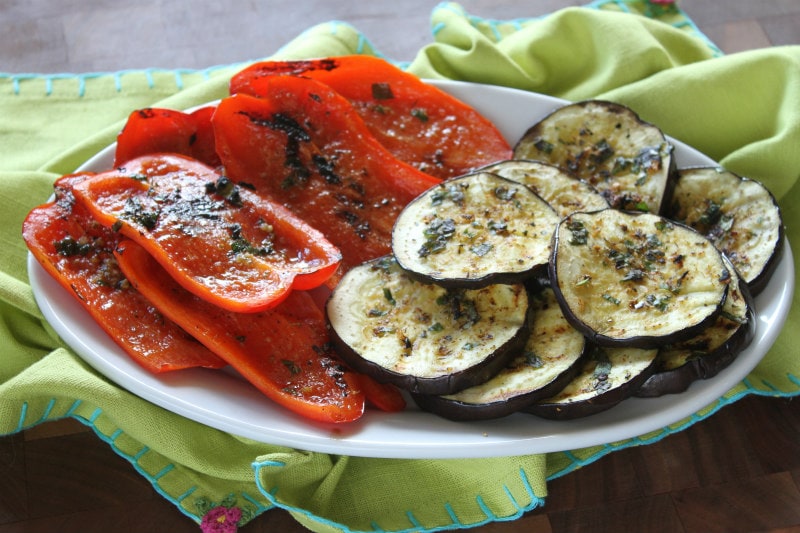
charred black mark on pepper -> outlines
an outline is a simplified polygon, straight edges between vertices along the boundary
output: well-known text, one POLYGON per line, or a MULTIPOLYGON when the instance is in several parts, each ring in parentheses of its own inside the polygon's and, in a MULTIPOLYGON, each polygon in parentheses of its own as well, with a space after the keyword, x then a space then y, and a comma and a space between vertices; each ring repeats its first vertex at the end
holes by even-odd
POLYGON ((333 163, 322 155, 316 154, 311 158, 318 172, 328 184, 338 184, 342 183, 341 177, 335 172, 333 163))
POLYGON ((311 138, 307 131, 296 121, 288 115, 281 113, 275 113, 269 119, 245 112, 239 112, 250 120, 253 124, 287 134, 284 165, 289 171, 282 185, 284 189, 306 182, 311 173, 305 166, 300 157, 300 144, 310 142, 311 138))
POLYGON ((335 214, 345 220, 354 230, 357 236, 362 239, 366 239, 371 229, 368 221, 362 219, 356 214, 348 210, 342 209, 335 214))

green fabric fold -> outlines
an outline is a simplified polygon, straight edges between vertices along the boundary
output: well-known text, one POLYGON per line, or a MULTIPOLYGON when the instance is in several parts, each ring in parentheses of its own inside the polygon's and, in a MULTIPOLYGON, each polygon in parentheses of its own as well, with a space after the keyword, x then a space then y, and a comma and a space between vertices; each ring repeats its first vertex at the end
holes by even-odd
POLYGON ((653 19, 625 16, 624 31, 620 28, 620 12, 595 10, 588 25, 585 8, 567 8, 544 18, 531 20, 512 33, 503 36, 502 24, 477 23, 456 4, 443 4, 432 16, 436 42, 422 49, 408 69, 423 77, 479 80, 483 83, 507 86, 573 100, 579 100, 645 78, 659 71, 712 58, 714 53, 701 38, 693 38, 680 29, 653 19))
MULTIPOLYGON (((78 75, 0 75, 0 201, 0 240, 7 250, 0 258, 0 434, 11 434, 50 420, 72 417, 86 424, 191 519, 200 522, 205 513, 215 506, 235 506, 243 510, 242 524, 276 505, 290 511, 299 521, 314 531, 428 531, 470 527, 498 520, 511 520, 544 503, 548 482, 619 448, 650 443, 686 427, 747 394, 784 396, 800 394, 800 362, 796 356, 798 307, 794 304, 787 326, 766 358, 743 383, 693 417, 636 439, 564 453, 475 460, 389 460, 318 454, 255 442, 192 422, 137 397, 95 372, 64 344, 42 318, 28 283, 25 246, 19 232, 25 213, 49 197, 55 177, 70 172, 111 142, 129 113, 138 107, 157 106, 184 109, 225 96, 228 77, 244 65, 227 65, 199 71, 148 70, 78 75)), ((503 85, 571 99, 604 98, 627 104, 671 135, 703 151, 729 169, 764 181, 781 202, 790 243, 800 242, 793 222, 798 214, 800 163, 800 47, 773 48, 721 57, 718 50, 702 36, 680 10, 635 0, 593 2, 589 8, 569 8, 541 18, 498 22, 472 16, 456 3, 441 3, 431 14, 433 40, 406 67, 417 75, 503 85)), ((357 53, 381 55, 357 29, 342 21, 316 25, 275 53, 274 58, 303 58, 357 53)))

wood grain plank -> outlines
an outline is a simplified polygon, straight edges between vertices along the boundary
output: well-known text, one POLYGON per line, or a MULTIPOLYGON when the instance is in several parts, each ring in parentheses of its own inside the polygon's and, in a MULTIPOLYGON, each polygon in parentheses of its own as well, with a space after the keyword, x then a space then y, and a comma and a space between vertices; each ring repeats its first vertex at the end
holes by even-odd
POLYGON ((600 505, 572 510, 561 511, 548 514, 554 530, 563 533, 592 531, 594 533, 611 533, 625 531, 645 531, 649 533, 680 533, 684 531, 671 499, 667 494, 654 497, 646 498, 634 498, 626 500, 607 502, 600 505))
POLYGON ((22 434, 0 438, 0 524, 28 519, 28 505, 24 455, 25 442, 22 434))
POLYGON ((791 527, 800 527, 800 492, 790 472, 783 472, 750 479, 740 480, 713 486, 686 490, 673 495, 678 515, 687 533, 709 533, 739 531, 766 531, 791 527))
POLYGON ((77 433, 58 437, 25 442, 26 483, 31 493, 29 505, 29 517, 34 518, 129 505, 134 502, 149 501, 159 498, 149 483, 134 470, 128 462, 113 452, 108 445, 91 433, 77 433))

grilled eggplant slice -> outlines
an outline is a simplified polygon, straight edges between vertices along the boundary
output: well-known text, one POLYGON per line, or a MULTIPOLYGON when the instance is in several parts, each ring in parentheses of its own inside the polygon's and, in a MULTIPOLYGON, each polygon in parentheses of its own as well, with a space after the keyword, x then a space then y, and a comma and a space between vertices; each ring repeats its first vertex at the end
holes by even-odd
POLYGON ((732 172, 716 167, 693 167, 679 170, 676 185, 668 213, 669 217, 691 226, 706 236, 730 259, 749 287, 754 296, 763 290, 775 270, 784 247, 784 227, 780 210, 775 199, 768 189, 758 181, 742 177, 732 172))
POLYGON ((557 394, 547 399, 535 403, 527 408, 526 412, 545 418, 560 420, 574 419, 602 412, 630 397, 653 374, 658 349, 616 348, 606 348, 594 345, 590 350, 578 375, 557 394))
POLYGON ((732 274, 726 267, 722 255, 708 239, 688 227, 653 214, 624 212, 613 208, 589 213, 575 213, 561 220, 554 234, 553 254, 549 265, 551 281, 566 317, 579 330, 596 343, 609 346, 629 346, 649 348, 689 338, 714 321, 725 301, 732 274))
POLYGON ((493 285, 474 290, 451 289, 412 280, 391 255, 364 263, 348 271, 334 290, 326 305, 332 340, 341 358, 354 369, 371 376, 378 381, 392 383, 411 392, 427 394, 450 394, 485 381, 498 372, 523 348, 529 333, 529 301, 524 285, 493 285))
POLYGON ((729 260, 725 258, 729 271, 733 272, 725 304, 716 321, 694 337, 685 341, 661 347, 657 356, 655 372, 634 394, 641 397, 653 397, 685 391, 693 381, 713 377, 730 364, 744 348, 749 345, 755 334, 756 324, 754 302, 748 287, 729 260))
POLYGON ((531 332, 523 351, 514 358, 509 365, 488 381, 451 395, 442 396, 424 395, 411 395, 416 403, 423 409, 453 420, 479 420, 503 417, 520 410, 538 400, 552 396, 565 387, 573 378, 580 367, 579 362, 586 345, 586 338, 566 321, 551 288, 544 288, 539 292, 531 294, 532 320, 531 332))
POLYGON ((486 166, 479 170, 493 173, 528 186, 553 207, 561 218, 578 211, 594 211, 609 207, 608 201, 595 188, 586 182, 579 179, 573 174, 564 169, 545 162, 533 160, 512 159, 498 162, 486 166))
POLYGON ((620 209, 660 213, 673 184, 676 166, 673 147, 658 127, 643 121, 631 108, 615 103, 598 100, 589 100, 562 106, 531 127, 515 145, 513 153, 515 159, 533 159, 548 162, 569 170, 601 191, 611 206, 620 209))
POLYGON ((399 265, 417 279, 453 287, 472 288, 499 283, 516 283, 528 278, 537 270, 545 269, 549 259, 552 233, 559 218, 553 208, 526 186, 487 172, 479 172, 447 180, 423 193, 405 207, 396 220, 392 235, 392 249, 399 265))

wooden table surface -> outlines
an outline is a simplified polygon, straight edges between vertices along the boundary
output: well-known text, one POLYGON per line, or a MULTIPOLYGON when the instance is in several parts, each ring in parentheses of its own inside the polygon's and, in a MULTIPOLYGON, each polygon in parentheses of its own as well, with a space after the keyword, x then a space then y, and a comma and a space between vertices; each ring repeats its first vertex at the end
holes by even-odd
MULTIPOLYGON (((739 532, 800 530, 800 400, 749 397, 724 408, 709 419, 653 444, 615 452, 573 473, 551 482, 546 506, 512 522, 493 523, 472 530, 480 533, 593 531, 739 532)), ((417 0, 402 3, 404 11, 397 13, 398 2, 381 1, 347 4, 316 0, 227 3, 204 1, 143 0, 135 3, 106 1, 9 0, 0 3, 0 72, 91 72, 150 67, 199 68, 265 57, 312 24, 336 19, 354 23, 385 55, 400 60, 410 60, 417 49, 430 41, 429 15, 436 2, 417 0)), ((0 440, 0 532, 195 532, 199 529, 160 495, 106 444, 77 422, 70 420, 48 424, 0 440)), ((800 43, 800 3, 796 0, 726 0, 722 2, 684 0, 679 3, 705 33, 727 53, 768 46, 800 43)), ((473 0, 460 2, 471 14, 498 19, 534 16, 583 2, 551 0, 473 0)), ((245 532, 306 532, 285 512, 273 509, 241 529, 245 532)))

